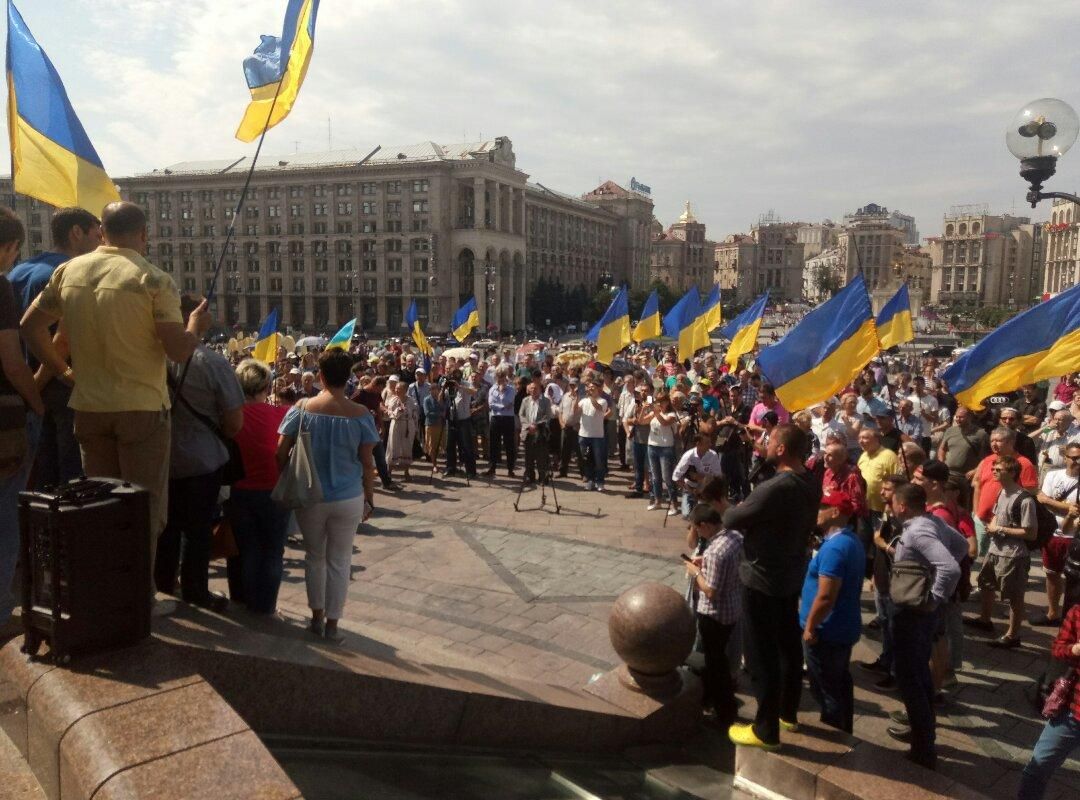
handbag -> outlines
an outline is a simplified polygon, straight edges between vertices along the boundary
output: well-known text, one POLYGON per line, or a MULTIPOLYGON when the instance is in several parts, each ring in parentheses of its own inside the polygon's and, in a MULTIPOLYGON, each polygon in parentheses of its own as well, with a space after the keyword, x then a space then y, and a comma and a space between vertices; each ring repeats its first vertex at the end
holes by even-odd
POLYGON ((934 606, 931 595, 932 580, 930 568, 918 561, 906 560, 893 562, 890 571, 890 594, 892 601, 898 608, 926 613, 933 610, 934 606))
POLYGON ((220 470, 220 478, 223 485, 231 485, 247 477, 240 447, 236 441, 225 436, 217 425, 210 418, 196 410, 179 392, 180 388, 174 379, 171 373, 167 371, 166 375, 169 386, 174 390, 173 402, 179 401, 190 414, 213 432, 219 439, 224 446, 228 454, 228 459, 220 470))
POLYGON ((25 404, 21 396, 14 394, 0 395, 0 479, 6 479, 16 474, 25 460, 29 447, 27 428, 27 412, 25 404))
POLYGON ((271 499, 283 508, 290 509, 306 508, 322 502, 323 494, 312 452, 310 432, 304 430, 304 409, 307 401, 303 401, 296 406, 299 410, 299 421, 296 439, 288 460, 271 494, 271 499))
POLYGON ((1045 719, 1050 720, 1055 718, 1070 708, 1070 702, 1078 679, 1078 670, 1074 668, 1065 675, 1056 680, 1042 707, 1041 716, 1045 719))
POLYGON ((227 517, 223 517, 217 521, 212 530, 211 551, 210 560, 226 559, 237 556, 239 552, 231 522, 227 517))

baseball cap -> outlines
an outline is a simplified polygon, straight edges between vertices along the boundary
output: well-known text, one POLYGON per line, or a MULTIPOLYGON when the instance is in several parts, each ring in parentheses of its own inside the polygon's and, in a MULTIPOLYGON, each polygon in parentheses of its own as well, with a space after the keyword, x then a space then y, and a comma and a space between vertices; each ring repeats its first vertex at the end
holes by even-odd
POLYGON ((1049 411, 1054 411, 1054 412, 1066 409, 1067 405, 1063 402, 1059 400, 1054 400, 1049 403, 1047 407, 1049 411))
POLYGON ((395 383, 400 381, 400 380, 399 376, 395 374, 391 374, 388 378, 388 383, 395 383))
POLYGON ((414 373, 417 374, 424 373, 422 374, 427 374, 427 372, 425 368, 421 366, 415 369, 414 373))
POLYGON ((301 372, 299 368, 295 367, 289 370, 289 375, 297 375, 301 374, 301 372))
POLYGON ((853 500, 849 494, 843 491, 834 491, 823 495, 819 505, 838 508, 842 514, 849 516, 853 515, 855 510, 855 505, 853 500))

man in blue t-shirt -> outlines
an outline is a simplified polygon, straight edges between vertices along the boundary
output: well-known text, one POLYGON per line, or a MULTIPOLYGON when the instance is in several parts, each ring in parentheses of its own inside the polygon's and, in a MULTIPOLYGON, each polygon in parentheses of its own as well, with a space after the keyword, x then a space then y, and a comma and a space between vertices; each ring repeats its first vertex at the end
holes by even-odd
MULTIPOLYGON (((53 213, 50 224, 54 250, 39 254, 15 266, 8 275, 23 315, 49 282, 55 269, 72 258, 91 252, 102 243, 100 220, 82 208, 62 208, 53 213)), ((38 490, 74 479, 82 473, 80 449, 73 432, 74 412, 67 406, 72 388, 60 378, 38 380, 46 412, 37 449, 32 489, 38 490)), ((33 370, 39 367, 31 354, 28 359, 33 370)))
POLYGON ((851 650, 861 635, 860 596, 866 561, 865 550, 849 522, 856 511, 853 499, 846 492, 833 492, 822 496, 816 521, 824 536, 822 545, 809 564, 802 591, 799 619, 803 630, 804 651, 811 691, 821 708, 821 722, 848 733, 852 733, 854 710, 853 682, 850 671, 851 650))

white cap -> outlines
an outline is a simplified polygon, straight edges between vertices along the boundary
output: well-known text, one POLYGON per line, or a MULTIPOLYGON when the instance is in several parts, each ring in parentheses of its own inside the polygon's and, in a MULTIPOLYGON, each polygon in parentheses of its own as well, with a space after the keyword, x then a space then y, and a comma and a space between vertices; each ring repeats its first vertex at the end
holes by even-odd
POLYGON ((1052 400, 1048 405, 1048 410, 1054 412, 1066 409, 1067 408, 1066 404, 1062 401, 1058 400, 1052 400))

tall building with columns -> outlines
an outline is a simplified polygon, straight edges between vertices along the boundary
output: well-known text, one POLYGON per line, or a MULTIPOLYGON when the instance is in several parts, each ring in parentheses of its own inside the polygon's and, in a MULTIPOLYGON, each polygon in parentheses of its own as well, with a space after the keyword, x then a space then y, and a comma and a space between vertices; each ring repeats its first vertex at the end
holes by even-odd
MULTIPOLYGON (((643 288, 649 284, 651 227, 653 220, 653 201, 644 188, 627 190, 613 181, 607 181, 582 197, 583 200, 612 214, 618 220, 613 258, 613 279, 618 283, 625 282, 636 288, 643 288)), ((636 185, 632 178, 631 185, 636 185)))
POLYGON ((664 283, 678 293, 684 292, 692 286, 696 286, 702 292, 709 292, 714 281, 713 250, 715 243, 707 242, 705 234, 707 227, 696 219, 687 200, 683 213, 675 224, 652 235, 650 255, 650 282, 657 281, 664 283))

